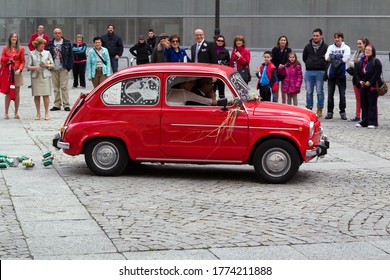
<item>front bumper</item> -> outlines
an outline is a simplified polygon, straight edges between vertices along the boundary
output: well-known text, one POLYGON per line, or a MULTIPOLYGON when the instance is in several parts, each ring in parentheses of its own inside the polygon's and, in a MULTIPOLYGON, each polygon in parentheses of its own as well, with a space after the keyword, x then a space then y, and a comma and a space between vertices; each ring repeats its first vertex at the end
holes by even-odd
POLYGON ((62 141, 61 142, 60 135, 58 132, 54 137, 52 141, 52 145, 57 149, 70 149, 70 143, 62 141))
POLYGON ((322 135, 319 143, 316 147, 315 149, 309 150, 306 151, 306 157, 313 157, 315 156, 322 157, 326 155, 328 150, 330 146, 330 144, 327 137, 324 135, 322 135))

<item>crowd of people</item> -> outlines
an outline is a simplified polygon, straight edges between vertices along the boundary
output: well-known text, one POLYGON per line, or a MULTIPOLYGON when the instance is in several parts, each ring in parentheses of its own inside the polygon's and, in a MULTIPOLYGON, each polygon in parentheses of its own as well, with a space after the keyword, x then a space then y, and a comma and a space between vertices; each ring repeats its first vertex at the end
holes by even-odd
MULTIPOLYGON (((382 64, 376 57, 376 50, 366 37, 358 39, 356 52, 352 55, 350 47, 345 44, 343 32, 334 33, 334 42, 328 45, 324 42, 322 29, 317 28, 312 31, 312 37, 303 50, 302 59, 305 66, 305 74, 296 53, 290 48, 287 36, 283 35, 278 38, 275 47, 263 53, 263 62, 255 71, 258 78, 257 86, 260 98, 264 101, 278 102, 281 95, 281 103, 298 106, 297 96, 300 92, 304 80, 306 92, 306 108, 310 110, 314 109, 314 87, 317 94, 316 113, 318 117, 322 117, 325 103, 324 82, 328 84, 327 107, 325 119, 332 119, 334 115, 334 96, 337 86, 339 93, 339 112, 341 120, 347 120, 345 91, 347 86, 346 81, 346 73, 353 75, 352 84, 356 99, 356 108, 354 116, 348 120, 357 122, 356 127, 378 128, 377 83, 381 83, 382 64)), ((82 34, 77 34, 74 43, 63 37, 61 29, 55 28, 53 32, 53 39, 50 40, 42 25, 38 26, 37 32, 31 35, 28 46, 30 52, 28 62, 25 61, 25 50, 19 43, 19 35, 14 32, 10 34, 1 56, 0 91, 5 94, 5 119, 9 119, 9 108, 12 100, 15 106, 14 117, 19 119, 20 88, 23 84, 22 72, 26 64, 31 76, 31 87, 36 109, 36 120, 41 119, 41 95, 43 99, 45 121, 49 119, 49 97, 53 90, 54 96, 54 103, 50 111, 70 110, 68 87, 69 71, 73 71, 73 88, 86 88, 86 76, 93 86, 97 86, 109 76, 118 71, 118 60, 123 55, 124 47, 121 37, 115 33, 115 26, 110 24, 106 34, 93 38, 94 47, 88 51, 82 34)), ((203 29, 194 30, 194 43, 190 49, 190 56, 180 45, 181 41, 179 35, 162 33, 156 36, 153 29, 149 29, 147 37, 139 35, 137 43, 128 50, 134 56, 137 65, 161 62, 178 62, 209 63, 225 65, 235 68, 247 83, 250 81, 250 64, 251 54, 242 35, 235 36, 231 52, 227 49, 224 35, 215 36, 214 41, 207 41, 203 29)), ((218 79, 214 86, 220 98, 224 97, 224 83, 218 79)))

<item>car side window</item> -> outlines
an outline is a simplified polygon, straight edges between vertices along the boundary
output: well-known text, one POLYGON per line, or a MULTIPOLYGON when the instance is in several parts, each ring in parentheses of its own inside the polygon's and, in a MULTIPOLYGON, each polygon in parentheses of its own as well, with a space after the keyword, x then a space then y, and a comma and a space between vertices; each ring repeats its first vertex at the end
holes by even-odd
POLYGON ((153 106, 159 103, 160 96, 160 79, 157 77, 139 77, 137 78, 132 78, 123 80, 116 83, 112 85, 103 92, 101 97, 103 101, 106 105, 138 106, 153 106))
POLYGON ((233 95, 229 89, 223 81, 219 79, 215 79, 211 77, 205 76, 170 76, 167 80, 167 95, 166 100, 168 105, 175 106, 209 106, 215 103, 215 99, 217 100, 224 97, 222 95, 218 97, 218 84, 222 84, 224 90, 226 87, 226 91, 227 96, 232 97, 233 95))

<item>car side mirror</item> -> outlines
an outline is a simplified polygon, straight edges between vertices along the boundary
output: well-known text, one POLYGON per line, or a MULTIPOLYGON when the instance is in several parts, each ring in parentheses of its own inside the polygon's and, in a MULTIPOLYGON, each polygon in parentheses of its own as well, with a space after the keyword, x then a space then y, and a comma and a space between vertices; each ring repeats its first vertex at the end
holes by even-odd
POLYGON ((227 110, 226 105, 227 107, 228 101, 228 99, 226 98, 222 98, 218 100, 217 101, 217 106, 223 106, 222 110, 227 110))
POLYGON ((226 107, 228 102, 228 99, 226 98, 222 98, 218 100, 217 101, 217 106, 222 106, 226 107))

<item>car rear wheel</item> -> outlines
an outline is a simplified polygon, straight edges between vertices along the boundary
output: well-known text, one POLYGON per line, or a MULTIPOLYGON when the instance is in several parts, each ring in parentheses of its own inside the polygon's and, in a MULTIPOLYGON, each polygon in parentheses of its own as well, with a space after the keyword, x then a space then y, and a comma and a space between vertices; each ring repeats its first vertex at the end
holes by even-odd
POLYGON ((296 148, 290 143, 284 140, 278 139, 269 140, 260 145, 255 152, 253 160, 254 168, 257 175, 269 183, 284 183, 291 179, 298 171, 300 164, 300 157, 296 148))
POLYGON ((85 150, 85 160, 87 165, 92 171, 98 175, 109 176, 118 175, 124 171, 127 166, 128 160, 128 156, 127 151, 124 145, 120 140, 114 139, 101 138, 99 139, 95 139, 88 143, 87 144, 85 150))

